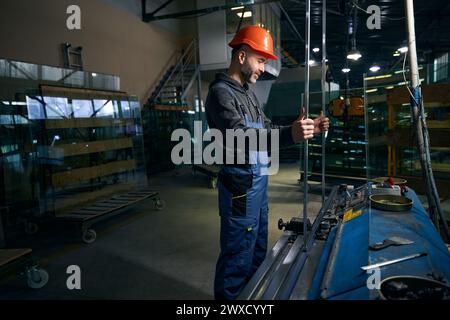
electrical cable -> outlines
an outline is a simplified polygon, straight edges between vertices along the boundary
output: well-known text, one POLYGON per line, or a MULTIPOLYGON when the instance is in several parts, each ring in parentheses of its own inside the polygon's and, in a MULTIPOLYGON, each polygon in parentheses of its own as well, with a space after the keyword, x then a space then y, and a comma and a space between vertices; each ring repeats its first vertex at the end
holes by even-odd
POLYGON ((240 30, 244 16, 244 15, 246 8, 247 7, 243 6, 241 14, 240 20, 235 33, 236 33, 240 30))
POLYGON ((412 99, 413 99, 417 106, 419 106, 419 104, 412 93, 409 87, 408 82, 406 78, 406 70, 405 66, 406 66, 407 53, 405 51, 404 56, 403 67, 402 71, 404 82, 405 82, 405 86, 409 93, 412 99))
MULTIPOLYGON (((385 16, 382 16, 388 20, 396 21, 405 20, 406 18, 407 17, 395 18, 391 18, 387 16, 383 15, 385 16)), ((355 7, 360 10, 364 12, 369 15, 374 14, 372 13, 371 13, 358 6, 353 0, 352 3, 354 6, 355 7)))
MULTIPOLYGON (((430 194, 427 193, 430 215, 439 230, 439 223, 434 215, 434 210, 436 210, 440 219, 442 222, 444 229, 445 236, 447 237, 447 241, 450 241, 450 232, 441 207, 431 165, 431 159, 429 149, 429 135, 425 117, 423 98, 420 99, 420 103, 418 102, 408 86, 408 82, 406 79, 406 58, 407 54, 405 51, 404 55, 403 68, 402 72, 406 87, 411 97, 418 109, 417 120, 413 112, 412 114, 413 122, 418 127, 418 120, 422 126, 422 133, 423 145, 419 146, 419 153, 423 152, 423 156, 419 154, 420 157, 425 157, 425 159, 422 158, 422 169, 424 172, 430 194)), ((420 85, 420 79, 419 81, 419 87, 420 85)))

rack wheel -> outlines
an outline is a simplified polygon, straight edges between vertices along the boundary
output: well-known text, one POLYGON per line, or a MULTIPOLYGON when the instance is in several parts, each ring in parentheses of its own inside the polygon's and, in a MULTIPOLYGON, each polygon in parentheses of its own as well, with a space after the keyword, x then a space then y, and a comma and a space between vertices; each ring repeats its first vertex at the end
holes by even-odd
POLYGON ((166 206, 166 202, 164 200, 160 199, 157 199, 154 201, 155 207, 158 210, 163 210, 166 206))
POLYGON ((96 239, 97 235, 95 231, 96 230, 90 229, 86 229, 88 230, 83 231, 82 236, 82 241, 87 244, 89 244, 93 243, 96 239))
POLYGON ((29 235, 32 235, 37 233, 39 229, 39 227, 37 223, 30 221, 26 221, 25 224, 25 233, 29 235))
POLYGON ((49 277, 48 273, 43 269, 37 268, 36 266, 29 268, 28 268, 26 273, 27 279, 27 283, 29 287, 35 289, 39 289, 43 287, 47 284, 49 277))
POLYGON ((213 177, 215 178, 211 178, 210 181, 210 186, 212 189, 216 189, 217 187, 217 178, 213 177))

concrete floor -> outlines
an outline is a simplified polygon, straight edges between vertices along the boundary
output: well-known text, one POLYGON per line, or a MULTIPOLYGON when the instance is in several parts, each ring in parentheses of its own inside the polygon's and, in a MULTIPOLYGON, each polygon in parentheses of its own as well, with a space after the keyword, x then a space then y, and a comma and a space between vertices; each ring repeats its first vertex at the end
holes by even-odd
MULTIPOLYGON (((49 282, 43 289, 34 290, 26 287, 24 277, 11 277, 0 283, 0 299, 213 299, 213 281, 215 265, 219 250, 219 219, 217 207, 217 191, 209 188, 208 178, 200 173, 195 178, 189 168, 158 174, 152 178, 151 185, 160 192, 167 205, 163 211, 154 210, 152 200, 146 200, 126 209, 119 215, 94 226, 98 236, 96 241, 89 245, 61 237, 55 237, 51 231, 43 231, 40 235, 23 239, 32 248, 41 265, 49 274, 49 282), (81 290, 67 290, 66 282, 69 275, 66 271, 69 265, 78 265, 81 270, 81 290)), ((277 175, 270 177, 269 190, 270 219, 269 224, 269 250, 281 234, 277 227, 278 218, 287 220, 302 213, 302 193, 298 185, 298 166, 294 164, 284 164, 277 175)), ((310 212, 316 214, 320 208, 320 195, 310 194, 310 212)))
MULTIPOLYGON (((15 247, 25 246, 33 248, 33 252, 40 264, 49 274, 49 282, 44 288, 36 290, 27 288, 25 278, 16 276, 4 279, 0 284, 0 299, 164 299, 173 300, 212 299, 215 263, 219 252, 219 219, 217 207, 217 190, 209 189, 209 178, 199 173, 195 178, 188 167, 173 171, 159 174, 151 178, 151 186, 160 191, 161 197, 168 204, 163 211, 155 211, 152 200, 145 200, 135 205, 122 210, 120 214, 94 226, 98 236, 96 241, 89 245, 80 243, 78 239, 56 236, 52 230, 44 230, 36 236, 28 236, 20 239, 15 247), (69 276, 66 272, 69 265, 78 265, 81 270, 81 290, 67 290, 66 281, 69 276)), ((303 195, 298 185, 298 166, 294 164, 282 164, 278 174, 270 177, 269 184, 270 219, 269 224, 269 250, 273 246, 281 234, 277 227, 278 219, 288 220, 292 217, 302 214, 303 207, 302 203, 303 195)), ((310 212, 313 219, 321 206, 321 198, 320 194, 310 194, 310 212)), ((449 212, 450 202, 446 201, 443 205, 445 212, 449 212)), ((320 185, 315 188, 320 193, 320 185)))

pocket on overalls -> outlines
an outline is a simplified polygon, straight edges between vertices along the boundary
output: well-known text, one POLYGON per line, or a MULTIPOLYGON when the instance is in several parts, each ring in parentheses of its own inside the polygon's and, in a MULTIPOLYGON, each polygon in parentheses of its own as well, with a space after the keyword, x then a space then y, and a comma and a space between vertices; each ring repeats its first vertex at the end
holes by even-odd
POLYGON ((228 245, 229 245, 228 249, 230 253, 234 254, 246 252, 250 251, 254 239, 256 223, 255 219, 252 219, 240 217, 229 217, 229 230, 228 239, 229 237, 228 245))
POLYGON ((244 174, 233 174, 220 172, 219 176, 219 180, 232 195, 232 210, 231 215, 236 216, 245 217, 247 214, 247 193, 252 186, 253 178, 252 173, 244 174))

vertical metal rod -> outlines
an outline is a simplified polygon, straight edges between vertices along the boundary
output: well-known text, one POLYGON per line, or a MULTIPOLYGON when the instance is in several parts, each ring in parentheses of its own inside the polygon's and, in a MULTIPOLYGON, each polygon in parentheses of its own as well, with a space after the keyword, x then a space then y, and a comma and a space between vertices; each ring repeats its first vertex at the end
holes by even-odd
MULTIPOLYGON (((299 148, 299 182, 300 180, 301 182, 304 177, 304 172, 302 176, 302 171, 304 168, 304 148, 299 148)), ((303 91, 301 94, 301 105, 304 106, 305 104, 305 99, 304 97, 305 95, 303 91)), ((301 216, 301 214, 299 214, 299 219, 301 216)), ((299 184, 301 184, 300 181, 299 184)))
POLYGON ((406 2, 405 6, 406 8, 407 23, 408 33, 408 47, 410 66, 410 71, 412 86, 414 89, 420 85, 419 79, 419 75, 417 57, 416 45, 415 26, 414 13, 413 0, 405 0, 406 2))
POLYGON ((415 30, 414 9, 413 0, 405 0, 408 35, 408 50, 410 65, 410 74, 414 99, 411 99, 412 109, 412 115, 416 129, 417 142, 422 170, 425 181, 429 205, 429 209, 432 219, 436 224, 436 226, 439 230, 439 221, 435 215, 438 214, 444 228, 444 232, 449 242, 450 240, 450 231, 443 213, 438 192, 436 187, 430 159, 429 146, 429 139, 424 110, 423 100, 421 95, 417 56, 415 30))
MULTIPOLYGON (((309 83, 310 77, 309 73, 310 47, 310 0, 306 0, 305 3, 306 6, 305 11, 305 91, 304 99, 305 101, 305 119, 309 119, 309 83)), ((305 252, 307 249, 307 232, 308 210, 308 148, 308 143, 307 139, 304 143, 304 192, 303 215, 303 226, 304 248, 305 252)))
POLYGON ((198 50, 198 42, 195 38, 194 47, 194 56, 195 66, 197 70, 198 68, 197 81, 197 87, 198 105, 199 109, 198 118, 199 121, 202 121, 202 131, 203 129, 203 117, 202 108, 201 89, 201 72, 200 63, 199 63, 197 58, 198 50))
POLYGON ((367 98, 368 100, 367 89, 367 81, 366 79, 367 75, 365 72, 363 75, 363 81, 364 109, 364 116, 365 134, 365 138, 366 168, 366 178, 368 183, 370 179, 369 160, 369 130, 368 125, 369 127, 368 114, 368 105, 367 98))
MULTIPOLYGON (((322 112, 324 116, 326 112, 325 106, 326 102, 326 55, 327 57, 326 48, 326 0, 323 0, 322 3, 322 68, 321 79, 322 101, 322 112)), ((325 146, 326 142, 326 133, 322 133, 322 205, 325 201, 325 177, 326 153, 325 155, 326 150, 325 146)))

